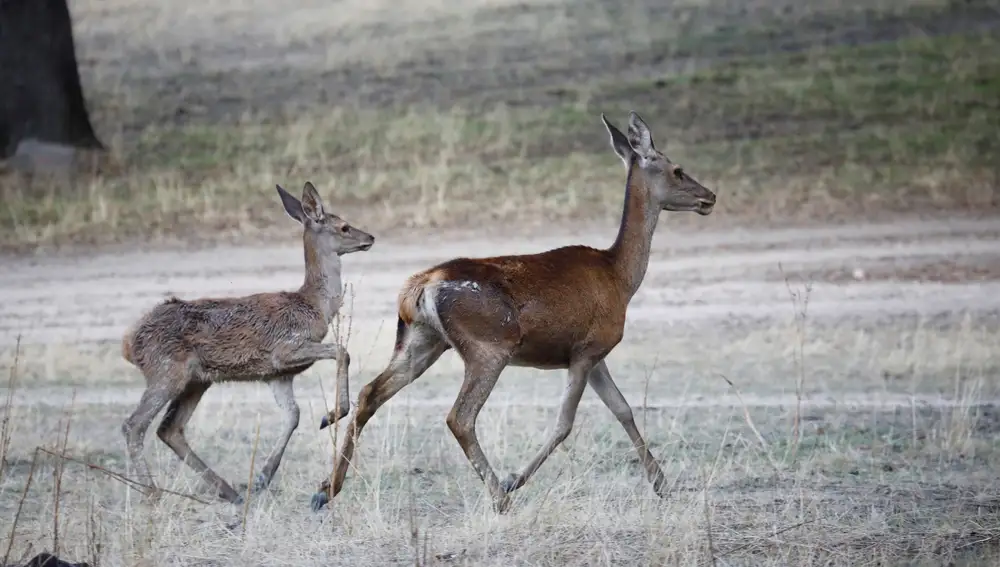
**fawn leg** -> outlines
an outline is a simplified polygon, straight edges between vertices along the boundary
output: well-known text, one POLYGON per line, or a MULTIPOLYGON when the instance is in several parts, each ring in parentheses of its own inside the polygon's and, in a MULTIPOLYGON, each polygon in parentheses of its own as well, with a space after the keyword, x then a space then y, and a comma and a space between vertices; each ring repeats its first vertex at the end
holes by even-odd
POLYGON ((651 453, 645 441, 635 425, 633 414, 629 404, 614 382, 608 369, 605 361, 600 361, 590 372, 588 376, 589 383, 602 401, 611 411, 626 431, 637 451, 641 462, 646 470, 647 479, 653 484, 654 491, 663 499, 667 496, 664 475, 658 463, 651 453))
POLYGON ((503 481, 502 488, 507 493, 513 492, 524 485, 550 455, 569 435, 573 426, 577 410, 587 383, 587 375, 593 363, 589 361, 572 364, 568 371, 566 387, 564 392, 555 430, 550 438, 521 472, 511 474, 503 481))
POLYGON ((122 431, 125 438, 129 461, 136 472, 138 482, 150 487, 154 491, 150 495, 156 498, 156 485, 150 473, 148 464, 143 455, 145 434, 156 415, 168 402, 182 391, 183 385, 187 378, 181 375, 179 369, 173 369, 172 373, 149 380, 149 384, 144 392, 136 409, 122 424, 122 431))
POLYGON ((291 370, 321 360, 337 360, 347 356, 347 350, 339 344, 312 342, 306 342, 290 350, 275 353, 273 361, 275 368, 282 370, 291 370))
POLYGON ((269 486, 278 468, 284 452, 291 437, 299 423, 300 411, 294 396, 293 377, 286 377, 269 381, 268 383, 277 404, 284 414, 284 428, 278 441, 267 458, 261 472, 255 479, 253 491, 257 492, 269 486))
POLYGON ((182 393, 170 403, 164 417, 157 430, 158 437, 175 452, 180 459, 200 475, 203 481, 215 488, 219 497, 237 505, 243 498, 223 479, 216 474, 190 447, 184 433, 184 429, 205 392, 209 387, 211 383, 192 381, 187 385, 182 393))
POLYGON ((327 479, 322 482, 318 492, 314 494, 311 503, 312 511, 318 511, 341 491, 358 437, 366 424, 373 416, 376 410, 407 385, 419 378, 449 347, 434 330, 422 325, 410 325, 402 346, 395 350, 387 368, 372 381, 364 386, 360 391, 354 416, 346 430, 331 479, 327 479))
POLYGON ((336 383, 337 390, 335 402, 338 405, 322 418, 320 426, 321 430, 338 421, 344 417, 350 412, 349 372, 350 357, 345 348, 343 354, 343 358, 338 360, 336 383))

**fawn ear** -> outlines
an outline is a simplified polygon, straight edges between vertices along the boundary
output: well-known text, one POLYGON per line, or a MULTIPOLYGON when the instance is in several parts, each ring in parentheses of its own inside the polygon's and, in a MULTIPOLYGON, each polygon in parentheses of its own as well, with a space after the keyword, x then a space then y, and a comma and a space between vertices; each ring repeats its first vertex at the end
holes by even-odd
POLYGON ((304 224, 305 216, 303 210, 302 205, 298 199, 291 195, 279 185, 276 184, 276 188, 285 210, 290 217, 304 224))
POLYGON ((655 149, 650 131, 647 125, 636 112, 630 111, 629 118, 628 137, 628 141, 633 150, 642 155, 647 155, 655 149))
POLYGON ((625 135, 618 129, 608 121, 604 113, 602 113, 601 118, 610 136, 611 145, 615 152, 627 166, 632 153, 631 145, 625 135))
POLYGON ((307 181, 304 186, 302 200, 302 209, 306 216, 317 222, 321 220, 324 216, 324 209, 319 194, 311 182, 307 181))

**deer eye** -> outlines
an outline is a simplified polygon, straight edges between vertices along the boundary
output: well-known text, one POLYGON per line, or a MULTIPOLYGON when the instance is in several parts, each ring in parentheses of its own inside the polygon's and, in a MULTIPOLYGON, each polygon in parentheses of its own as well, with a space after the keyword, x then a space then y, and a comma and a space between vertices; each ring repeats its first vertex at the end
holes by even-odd
POLYGON ((348 233, 350 229, 348 225, 345 224, 340 227, 340 232, 344 234, 346 234, 348 233))
POLYGON ((679 180, 683 180, 684 176, 684 171, 680 168, 676 168, 673 173, 675 177, 679 180))

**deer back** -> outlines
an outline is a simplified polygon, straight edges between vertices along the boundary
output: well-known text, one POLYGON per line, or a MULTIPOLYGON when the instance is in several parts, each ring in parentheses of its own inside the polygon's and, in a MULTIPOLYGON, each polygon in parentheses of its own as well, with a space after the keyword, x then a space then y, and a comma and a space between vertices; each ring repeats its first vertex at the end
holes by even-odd
POLYGON ((126 337, 127 360, 144 370, 175 362, 188 365, 204 378, 211 380, 234 379, 257 379, 274 374, 276 357, 308 341, 319 342, 327 335, 328 324, 322 312, 299 292, 276 292, 236 298, 184 300, 173 298, 163 302, 142 318, 126 337))

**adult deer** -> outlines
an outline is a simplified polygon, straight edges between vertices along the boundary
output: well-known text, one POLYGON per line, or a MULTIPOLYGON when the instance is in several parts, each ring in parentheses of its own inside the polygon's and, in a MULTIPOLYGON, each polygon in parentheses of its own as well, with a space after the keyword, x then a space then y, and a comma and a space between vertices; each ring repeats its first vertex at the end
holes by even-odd
MULTIPOLYGON (((705 216, 712 212, 717 197, 656 149, 649 128, 635 112, 630 113, 627 137, 602 116, 614 149, 627 167, 624 209, 616 241, 607 250, 572 245, 536 254, 472 259, 456 258, 411 276, 399 293, 396 344, 388 367, 360 391, 353 419, 347 428, 331 480, 325 480, 311 502, 316 511, 341 491, 358 436, 377 409, 408 384, 420 377, 444 352, 453 347, 465 363, 464 381, 446 422, 470 462, 491 493, 496 511, 503 513, 509 505, 509 493, 524 485, 552 452, 569 435, 584 388, 588 382, 625 429, 635 447, 657 494, 665 497, 664 475, 636 426, 630 406, 613 381, 604 359, 623 337, 627 305, 640 286, 648 266, 652 237, 661 211, 693 211, 705 216), (509 365, 569 371, 555 432, 523 470, 500 482, 480 446, 475 429, 477 417, 504 368, 509 365)), ((322 420, 321 429, 343 416, 332 412, 322 420)))
POLYGON ((131 463, 138 473, 138 481, 152 488, 154 497, 158 494, 143 453, 144 436, 155 415, 169 403, 157 433, 159 438, 218 491, 219 497, 233 503, 242 502, 242 496, 212 470, 190 449, 183 430, 205 392, 214 383, 225 381, 266 381, 284 415, 284 429, 254 483, 255 493, 270 485, 288 442, 299 423, 299 409, 294 397, 293 378, 320 360, 338 359, 337 387, 339 402, 332 415, 345 416, 350 408, 348 381, 349 354, 339 345, 322 342, 342 300, 341 255, 371 249, 375 237, 352 226, 334 214, 326 212, 312 183, 305 183, 301 202, 279 186, 275 186, 287 214, 302 224, 305 265, 305 281, 297 291, 263 293, 234 298, 183 300, 171 297, 138 320, 123 336, 122 357, 141 370, 148 384, 136 409, 122 426, 131 463))

